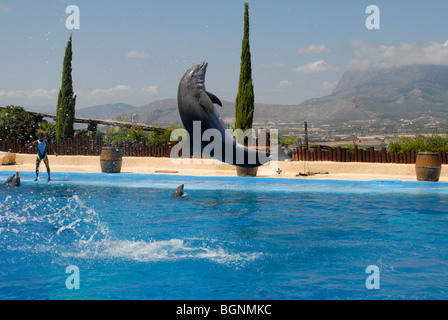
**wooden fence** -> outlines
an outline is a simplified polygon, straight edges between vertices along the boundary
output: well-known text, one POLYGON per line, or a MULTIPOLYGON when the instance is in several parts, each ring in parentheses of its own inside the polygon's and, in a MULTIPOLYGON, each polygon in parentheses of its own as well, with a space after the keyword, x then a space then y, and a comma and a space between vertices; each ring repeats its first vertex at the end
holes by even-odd
MULTIPOLYGON (((415 164, 417 152, 413 151, 400 153, 388 152, 386 148, 383 148, 379 150, 375 150, 374 147, 363 149, 356 146, 352 149, 349 149, 340 147, 332 148, 324 146, 317 146, 310 149, 303 148, 301 149, 294 149, 292 157, 296 161, 322 161, 345 162, 356 162, 379 163, 415 164)), ((446 152, 439 152, 442 164, 448 164, 448 157, 446 152)))
MULTIPOLYGON (((408 164, 415 164, 417 153, 413 151, 400 154, 392 152, 387 152, 386 147, 376 151, 373 147, 363 149, 356 146, 352 149, 343 148, 341 147, 333 148, 325 146, 315 146, 308 149, 304 148, 300 148, 292 149, 292 156, 294 161, 322 161, 345 162, 389 163, 408 164)), ((82 132, 73 138, 62 143, 56 143, 48 147, 48 155, 71 155, 99 156, 103 145, 103 140, 101 136, 97 135, 92 137, 82 132)), ((136 157, 170 157, 171 149, 173 145, 166 142, 162 145, 142 143, 124 143, 121 148, 123 156, 136 157)), ((30 154, 37 154, 36 146, 27 147, 19 142, 6 139, 0 141, 0 151, 6 152, 30 154)), ((448 164, 448 156, 446 152, 439 152, 443 164, 448 164)), ((202 158, 209 158, 207 155, 202 158)))
MULTIPOLYGON (((48 144, 47 147, 47 151, 49 155, 72 155, 95 156, 99 156, 104 145, 102 136, 99 135, 89 136, 83 132, 81 132, 72 139, 60 143, 48 144)), ((121 146, 122 156, 139 157, 170 157, 171 145, 165 142, 163 145, 149 144, 142 142, 140 143, 125 143, 121 146)), ((31 154, 37 154, 37 149, 35 145, 28 147, 17 141, 12 141, 8 138, 0 141, 0 151, 16 153, 31 154)))

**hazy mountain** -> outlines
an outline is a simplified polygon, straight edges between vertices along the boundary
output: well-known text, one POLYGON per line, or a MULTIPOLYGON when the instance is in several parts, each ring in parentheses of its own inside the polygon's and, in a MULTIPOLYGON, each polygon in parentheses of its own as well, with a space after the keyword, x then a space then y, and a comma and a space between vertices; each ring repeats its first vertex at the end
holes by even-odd
POLYGON ((332 94, 325 97, 308 100, 300 105, 314 108, 318 106, 324 106, 330 110, 348 111, 350 105, 354 106, 352 111, 356 111, 353 116, 357 116, 364 112, 370 117, 381 118, 417 117, 423 113, 436 115, 444 118, 448 117, 448 66, 423 65, 418 65, 362 72, 347 72, 343 74, 332 94))
POLYGON ((56 106, 35 106, 31 107, 27 106, 22 106, 25 110, 29 111, 33 111, 38 112, 50 114, 56 114, 56 106))
MULTIPOLYGON (((93 119, 112 120, 116 120, 116 117, 125 113, 129 111, 132 116, 132 110, 138 109, 136 107, 125 103, 121 103, 117 104, 109 104, 99 105, 81 109, 76 109, 76 117, 88 118, 93 119)), ((130 115, 128 119, 131 119, 130 115)))
MULTIPOLYGON (((448 66, 419 65, 362 72, 348 72, 344 73, 333 92, 327 96, 309 100, 297 105, 255 104, 254 123, 260 125, 288 123, 303 123, 303 121, 336 121, 378 119, 386 118, 397 119, 404 117, 413 119, 423 115, 431 115, 443 118, 448 118, 448 66)), ((77 110, 77 116, 105 119, 114 119, 118 114, 123 114, 130 119, 135 112, 137 116, 137 121, 142 123, 147 122, 160 125, 181 124, 176 99, 157 100, 147 105, 136 108, 126 104, 97 106, 85 109, 77 110)), ((222 101, 223 107, 218 107, 218 111, 225 122, 231 125, 234 123, 234 102, 222 101)))
MULTIPOLYGON (((178 110, 177 101, 176 99, 165 99, 156 101, 133 110, 128 111, 123 114, 129 118, 134 112, 137 116, 137 121, 142 123, 147 122, 163 125, 172 124, 181 125, 181 121, 178 110)), ((295 112, 298 106, 287 106, 268 104, 255 104, 255 109, 254 122, 257 123, 263 124, 271 122, 275 123, 285 121, 290 118, 287 113, 295 112)), ((217 106, 220 115, 226 124, 233 125, 235 117, 235 106, 234 102, 230 102, 225 100, 221 100, 223 107, 217 106)))
POLYGON ((151 103, 123 113, 127 118, 131 118, 135 113, 137 122, 142 123, 156 123, 160 125, 171 124, 176 123, 180 124, 180 118, 178 114, 177 107, 177 99, 167 99, 163 100, 159 100, 151 103))

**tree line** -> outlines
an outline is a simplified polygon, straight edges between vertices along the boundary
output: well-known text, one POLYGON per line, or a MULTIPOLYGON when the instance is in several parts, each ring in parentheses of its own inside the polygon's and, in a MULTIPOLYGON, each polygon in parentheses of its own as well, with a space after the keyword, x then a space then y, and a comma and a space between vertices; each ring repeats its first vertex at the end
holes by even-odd
MULTIPOLYGON (((50 123, 37 116, 27 113, 22 107, 10 105, 0 111, 0 140, 7 138, 25 143, 35 140, 39 134, 44 134, 50 142, 61 142, 73 138, 75 134, 74 126, 76 103, 77 96, 74 94, 72 72, 72 60, 73 56, 72 43, 72 35, 70 35, 65 51, 63 62, 62 81, 58 96, 56 112, 56 119, 54 123, 50 123)), ((244 31, 242 44, 241 67, 238 93, 236 99, 236 107, 235 114, 236 118, 235 127, 246 131, 252 127, 254 108, 254 93, 252 80, 251 59, 249 40, 249 3, 244 4, 244 31)), ((169 135, 174 128, 168 128, 165 133, 151 133, 145 132, 137 127, 130 128, 108 128, 104 134, 105 143, 118 144, 132 141, 139 142, 144 141, 150 143, 162 143, 162 141, 169 141, 169 135)))

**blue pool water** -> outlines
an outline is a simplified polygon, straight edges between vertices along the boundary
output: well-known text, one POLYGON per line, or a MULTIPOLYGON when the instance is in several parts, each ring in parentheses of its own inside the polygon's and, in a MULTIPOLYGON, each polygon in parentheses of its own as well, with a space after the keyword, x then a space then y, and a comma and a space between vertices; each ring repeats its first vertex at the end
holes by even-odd
MULTIPOLYGON (((187 177, 163 175, 54 173, 50 184, 43 180, 34 183, 34 173, 22 173, 22 187, 15 188, 0 187, 0 299, 318 299, 448 299, 448 183, 434 183, 386 181, 357 182, 224 177, 187 177), (371 265, 379 267, 379 289, 366 289, 366 268, 371 265), (80 289, 68 290, 66 280, 73 274, 65 272, 68 266, 78 266, 80 289), (172 191, 181 183, 185 184, 185 196, 179 199, 171 198, 172 191)), ((12 173, 0 171, 0 181, 5 181, 12 173)))

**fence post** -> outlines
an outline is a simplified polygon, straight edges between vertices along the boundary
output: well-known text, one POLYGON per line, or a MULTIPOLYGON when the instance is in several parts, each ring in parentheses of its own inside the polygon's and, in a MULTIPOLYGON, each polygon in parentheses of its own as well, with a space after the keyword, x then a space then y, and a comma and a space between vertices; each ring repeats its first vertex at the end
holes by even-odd
POLYGON ((306 120, 304 123, 305 133, 305 147, 308 151, 309 148, 308 135, 308 128, 306 120))
POLYGON ((342 148, 339 146, 337 147, 336 160, 337 162, 341 162, 342 160, 342 151, 341 153, 342 148))
POLYGON ((298 161, 297 157, 297 153, 298 149, 293 149, 292 158, 293 156, 293 161, 298 161))
POLYGON ((342 148, 342 162, 347 162, 349 161, 347 157, 347 150, 346 148, 342 148))
POLYGON ((381 163, 387 163, 386 153, 387 154, 386 148, 383 147, 381 150, 381 163))

